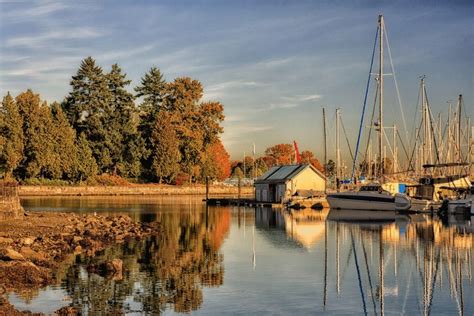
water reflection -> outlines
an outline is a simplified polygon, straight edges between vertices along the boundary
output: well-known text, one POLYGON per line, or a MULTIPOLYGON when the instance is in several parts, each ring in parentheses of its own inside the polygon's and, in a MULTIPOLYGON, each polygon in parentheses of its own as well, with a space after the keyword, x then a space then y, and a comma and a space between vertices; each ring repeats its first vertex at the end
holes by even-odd
MULTIPOLYGON (((97 258, 78 257, 65 266, 58 278, 63 280, 61 285, 65 298, 65 303, 78 307, 87 314, 115 314, 130 313, 155 314, 174 312, 192 312, 206 314, 236 313, 247 314, 307 314, 324 312, 328 314, 449 314, 470 315, 474 313, 472 270, 473 224, 470 217, 454 216, 439 218, 426 215, 409 215, 392 212, 371 212, 330 210, 288 210, 265 208, 223 207, 205 208, 200 199, 163 197, 139 199, 66 199, 64 203, 32 200, 26 201, 27 208, 73 209, 78 206, 81 212, 109 212, 115 209, 129 214, 137 220, 148 221, 157 220, 162 224, 163 232, 158 236, 139 242, 131 242, 107 249, 97 258), (89 263, 120 257, 124 263, 124 273, 121 279, 105 278, 87 272, 85 268, 89 263)), ((36 311, 33 307, 41 305, 44 289, 37 298, 28 297, 31 303, 27 308, 36 311)))
POLYGON ((207 209, 186 207, 185 211, 176 209, 171 212, 160 212, 151 214, 141 213, 137 220, 159 221, 162 229, 160 234, 142 241, 132 241, 107 249, 94 258, 78 256, 73 265, 68 265, 61 286, 72 301, 71 306, 77 307, 87 314, 119 314, 136 311, 148 314, 159 314, 171 306, 175 312, 188 312, 198 309, 203 303, 202 287, 222 286, 224 272, 223 257, 219 250, 230 226, 230 211, 225 209, 211 212, 207 209), (86 271, 88 265, 109 260, 120 257, 123 261, 123 275, 120 279, 103 277, 86 271))

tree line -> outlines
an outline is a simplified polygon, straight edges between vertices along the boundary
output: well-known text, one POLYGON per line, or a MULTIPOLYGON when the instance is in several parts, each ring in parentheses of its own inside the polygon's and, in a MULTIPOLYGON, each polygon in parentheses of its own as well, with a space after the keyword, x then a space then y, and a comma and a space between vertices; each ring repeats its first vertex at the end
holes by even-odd
MULTIPOLYGON (((291 164, 296 163, 296 156, 294 148, 292 144, 277 144, 267 148, 262 156, 258 157, 246 156, 241 160, 233 161, 231 164, 231 173, 232 177, 241 178, 252 178, 261 176, 270 168, 274 166, 291 164)), ((303 150, 300 155, 301 159, 301 163, 310 164, 322 172, 324 172, 324 167, 311 151, 307 150, 303 150)), ((331 176, 333 175, 334 168, 334 164, 331 159, 326 166, 326 175, 331 176)))
POLYGON ((207 178, 223 180, 229 176, 230 170, 229 156, 221 142, 220 135, 223 131, 221 124, 224 120, 223 105, 215 101, 203 102, 203 86, 199 81, 188 77, 179 77, 168 83, 158 68, 153 67, 143 76, 132 94, 128 89, 131 82, 117 64, 112 65, 110 71, 104 71, 92 57, 87 57, 81 63, 77 72, 70 81, 71 91, 61 103, 55 102, 48 104, 40 99, 40 95, 30 90, 21 93, 14 97, 8 92, 3 98, 0 110, 0 174, 5 178, 12 178, 22 181, 30 179, 62 180, 74 183, 93 179, 102 174, 109 174, 139 181, 173 183, 202 181, 207 178))

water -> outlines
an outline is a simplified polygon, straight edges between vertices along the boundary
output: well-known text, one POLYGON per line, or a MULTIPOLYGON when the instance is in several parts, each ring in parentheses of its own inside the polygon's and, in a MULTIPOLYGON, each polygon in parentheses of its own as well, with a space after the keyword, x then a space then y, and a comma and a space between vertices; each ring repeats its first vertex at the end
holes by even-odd
POLYGON ((91 315, 127 313, 137 315, 188 313, 208 315, 219 314, 269 314, 273 315, 338 314, 365 315, 395 314, 474 315, 474 289, 472 275, 474 217, 453 216, 442 220, 425 215, 400 215, 393 213, 303 210, 291 212, 268 208, 206 207, 198 197, 116 197, 98 198, 82 197, 78 198, 23 198, 22 203, 27 210, 38 210, 110 213, 126 213, 138 221, 161 221, 163 230, 160 235, 140 242, 135 241, 109 248, 96 258, 78 257, 64 264, 58 272, 59 284, 32 293, 10 294, 9 299, 16 307, 36 312, 51 313, 63 306, 72 305, 91 315), (86 272, 87 264, 105 259, 120 258, 124 261, 124 274, 121 280, 102 277, 86 272), (362 221, 370 216, 372 223, 362 221))

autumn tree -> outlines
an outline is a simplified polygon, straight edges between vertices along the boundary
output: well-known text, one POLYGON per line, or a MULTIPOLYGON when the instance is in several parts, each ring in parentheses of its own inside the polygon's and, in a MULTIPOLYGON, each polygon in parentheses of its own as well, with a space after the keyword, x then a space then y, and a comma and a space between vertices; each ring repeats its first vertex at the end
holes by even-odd
POLYGON ((206 152, 205 161, 203 162, 202 173, 201 177, 204 181, 206 178, 212 179, 216 179, 222 181, 226 179, 230 176, 231 166, 230 161, 230 157, 220 140, 218 140, 211 144, 208 148, 206 152))
POLYGON ((301 159, 302 163, 310 164, 317 169, 322 172, 324 172, 324 168, 319 161, 314 155, 311 151, 307 150, 303 150, 301 154, 301 159))
POLYGON ((23 125, 23 121, 16 103, 9 92, 3 99, 1 108, 0 109, 0 165, 5 171, 5 177, 8 178, 13 176, 14 170, 18 167, 24 156, 24 135, 22 127, 23 125))
POLYGON ((272 158, 274 160, 274 164, 279 165, 283 165, 290 164, 293 162, 294 158, 294 150, 292 145, 290 144, 278 144, 273 146, 266 149, 265 151, 265 155, 272 158))

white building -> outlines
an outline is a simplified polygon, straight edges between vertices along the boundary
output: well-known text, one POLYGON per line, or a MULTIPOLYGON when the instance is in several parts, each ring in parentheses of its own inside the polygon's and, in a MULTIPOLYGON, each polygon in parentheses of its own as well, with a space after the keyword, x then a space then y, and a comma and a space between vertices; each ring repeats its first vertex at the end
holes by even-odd
POLYGON ((296 165, 292 165, 276 166, 271 168, 263 175, 256 180, 254 184, 255 188, 255 198, 257 202, 277 203, 281 203, 284 199, 293 195, 299 190, 310 190, 323 192, 324 190, 326 180, 324 174, 311 165, 309 164, 300 164, 296 165))

